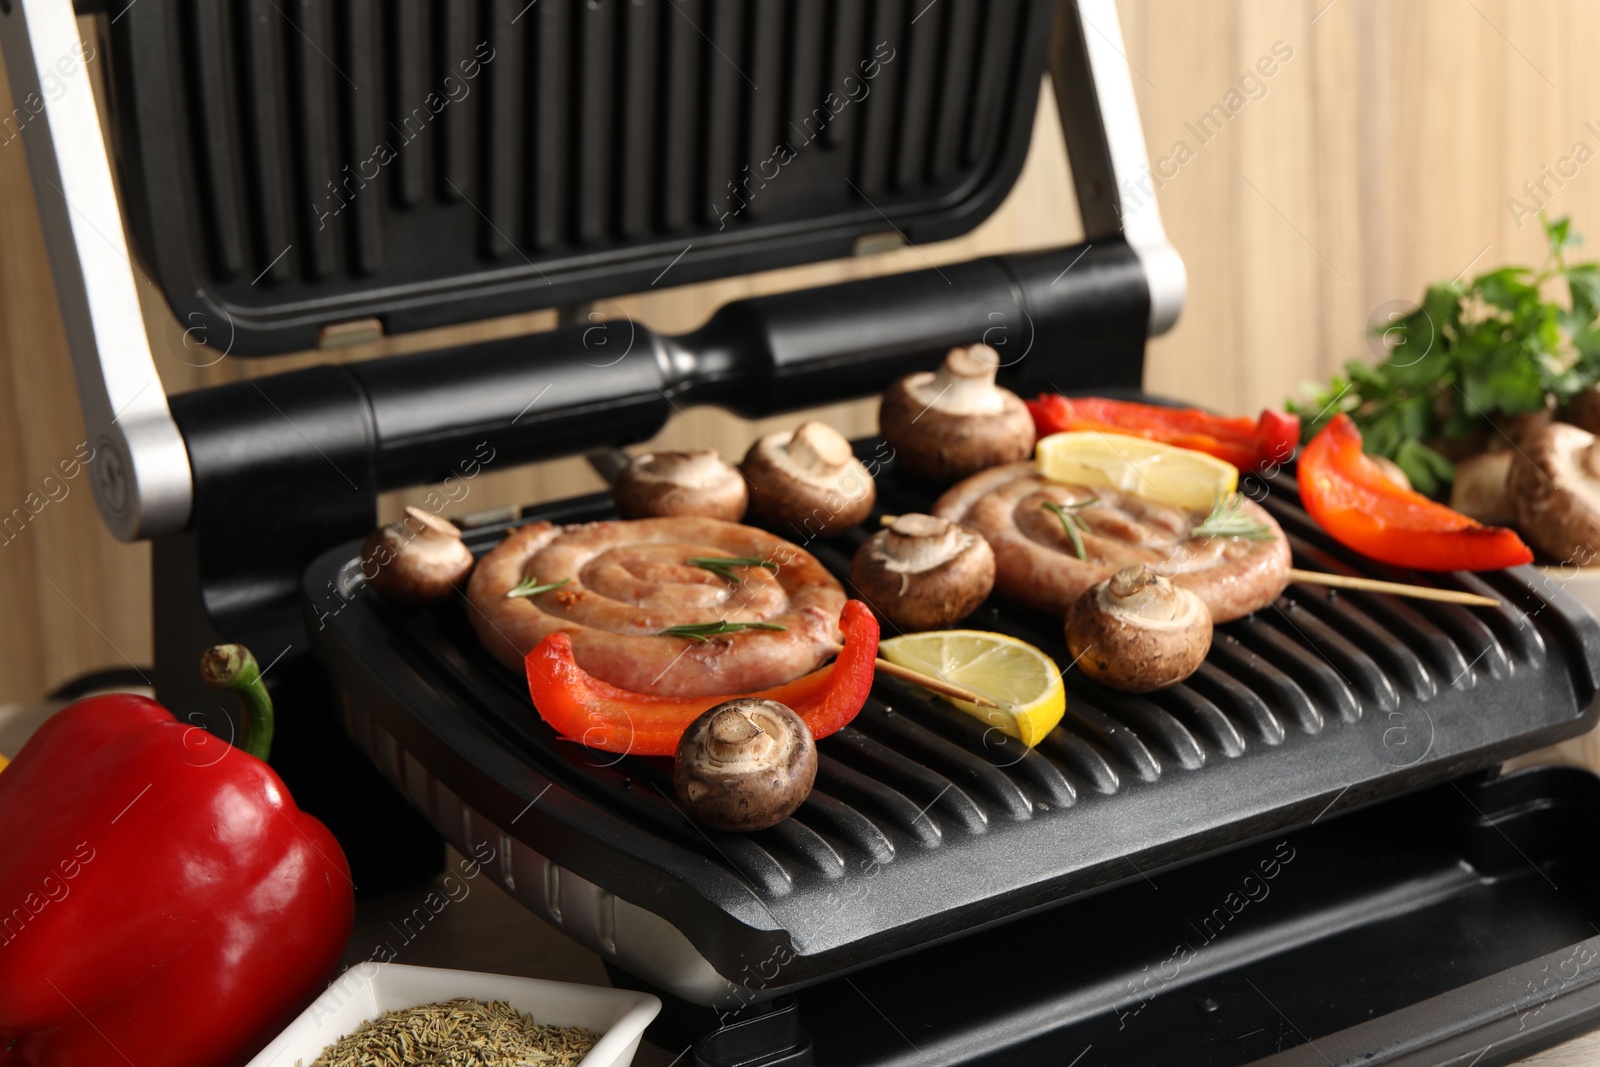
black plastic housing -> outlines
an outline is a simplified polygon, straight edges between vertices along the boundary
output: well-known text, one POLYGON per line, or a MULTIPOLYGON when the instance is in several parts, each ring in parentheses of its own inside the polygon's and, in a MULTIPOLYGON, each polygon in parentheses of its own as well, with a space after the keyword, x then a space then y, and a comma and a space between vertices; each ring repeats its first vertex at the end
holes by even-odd
MULTIPOLYGON (((1584 770, 1539 768, 1499 779, 1471 778, 1236 847, 1173 870, 1156 871, 1087 899, 801 991, 782 1021, 811 1035, 817 1062, 839 1067, 1243 1067, 1491 1067, 1511 1063, 1590 1029, 1600 1017, 1600 780, 1584 770)), ((718 1024, 714 1013, 670 1001, 650 1040, 675 1050, 718 1024)), ((729 1035, 757 1063, 756 1018, 729 1035)), ((783 1050, 788 1036, 774 1026, 767 1049, 783 1050)), ((618 985, 645 987, 613 970, 618 985)))

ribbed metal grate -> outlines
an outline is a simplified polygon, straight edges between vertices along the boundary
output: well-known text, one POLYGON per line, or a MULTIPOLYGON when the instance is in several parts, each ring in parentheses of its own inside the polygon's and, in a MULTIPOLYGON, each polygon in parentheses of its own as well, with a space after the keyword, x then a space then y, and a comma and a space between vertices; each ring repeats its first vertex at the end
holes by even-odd
POLYGON ((897 0, 451 0, 298 0, 180 0, 130 15, 176 36, 190 151, 184 164, 203 203, 205 261, 212 281, 249 306, 251 282, 289 289, 340 278, 412 280, 440 261, 533 274, 550 260, 620 245, 826 216, 832 212, 932 203, 960 196, 992 154, 1014 108, 1034 104, 1015 84, 1026 7, 1008 0, 956 0, 932 6, 897 0), (417 257, 412 240, 427 240, 430 256, 417 257), (808 177, 784 181, 789 167, 808 177))
MULTIPOLYGON (((1376 717, 1416 717, 1447 694, 1460 694, 1544 670, 1549 640, 1572 643, 1567 652, 1582 661, 1582 648, 1553 611, 1524 617, 1509 603, 1497 612, 1292 585, 1270 608, 1220 628, 1209 661, 1187 682, 1144 696, 1111 692, 1074 671, 1067 671, 1068 709, 1063 724, 1032 752, 902 682, 884 681, 853 725, 824 743, 816 791, 796 816, 770 831, 752 835, 706 835, 688 824, 672 798, 668 761, 613 758, 549 740, 549 730, 532 715, 521 680, 488 660, 462 625, 449 657, 455 682, 481 704, 488 681, 504 726, 522 738, 530 753, 555 751, 580 772, 569 786, 601 799, 624 818, 744 877, 770 900, 781 899, 813 880, 831 881, 910 852, 930 852, 1032 820, 1072 818, 1064 809, 1111 803, 1129 791, 1161 789, 1175 776, 1215 774, 1219 766, 1280 748, 1334 743, 1323 738, 1376 717)), ((1324 537, 1298 508, 1289 479, 1279 479, 1266 502, 1293 540, 1297 566, 1368 572, 1373 569, 1324 537)), ((1044 649, 1064 665, 1069 662, 1058 622, 992 601, 970 624, 1012 634, 1044 649)), ((845 578, 854 548, 870 532, 864 527, 837 544, 810 546, 827 567, 845 578)), ((885 511, 914 501, 895 498, 889 483, 885 511)))

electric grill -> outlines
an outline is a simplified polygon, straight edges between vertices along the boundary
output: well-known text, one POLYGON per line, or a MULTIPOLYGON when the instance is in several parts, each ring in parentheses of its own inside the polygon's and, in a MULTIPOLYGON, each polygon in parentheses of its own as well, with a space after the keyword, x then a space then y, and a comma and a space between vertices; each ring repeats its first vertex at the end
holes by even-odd
MULTIPOLYGON (((818 789, 794 818, 754 836, 702 831, 676 809, 664 764, 560 743, 531 709, 523 683, 477 645, 460 605, 402 610, 365 593, 355 561, 381 491, 528 461, 647 440, 676 408, 705 402, 757 416, 875 392, 961 343, 995 343, 1010 387, 1138 394, 1145 336, 1168 328, 1183 303, 1183 273, 1151 201, 1124 197, 1146 173, 1142 140, 1110 0, 917 0, 397 3, 146 0, 100 13, 121 204, 89 92, 46 92, 27 146, 92 439, 97 502, 118 535, 154 539, 158 691, 181 711, 225 715, 188 681, 195 651, 222 638, 283 657, 269 673, 285 711, 275 762, 303 805, 337 831, 364 888, 435 869, 438 835, 479 856, 506 890, 605 958, 618 982, 652 985, 673 1002, 662 1032, 696 1036, 702 1063, 1066 1063, 1099 1047, 1107 1062, 1424 1062, 1462 1051, 1491 1064, 1589 1025, 1595 1011, 1586 901, 1600 880, 1582 848, 1600 838, 1600 782, 1572 771, 1487 779, 1482 769, 1594 724, 1600 626, 1533 571, 1427 578, 1501 599, 1492 611, 1293 586, 1269 609, 1223 627, 1205 668, 1184 684, 1143 697, 1109 693, 1070 671, 1067 720, 1031 753, 914 689, 884 679, 854 725, 822 743, 818 789), (587 300, 965 233, 1000 202, 1019 172, 1047 64, 1072 159, 1085 243, 740 301, 684 337, 587 317, 587 300), (257 356, 553 305, 573 324, 541 335, 287 373, 167 398, 154 374, 121 230, 124 210, 137 250, 185 328, 220 352, 257 356)), ((77 38, 64 0, 9 0, 0 9, 8 71, 20 100, 77 38)), ((1246 481, 1285 527, 1300 566, 1397 577, 1332 543, 1303 515, 1289 474, 1246 481)), ((1020 636, 1067 663, 1058 623, 993 599, 972 624, 1020 636)), ((480 554, 517 521, 607 518, 602 495, 534 507, 467 531, 480 554)), ((886 464, 878 480, 881 511, 925 510, 933 495, 886 464)), ((809 548, 841 578, 865 530, 809 548)))

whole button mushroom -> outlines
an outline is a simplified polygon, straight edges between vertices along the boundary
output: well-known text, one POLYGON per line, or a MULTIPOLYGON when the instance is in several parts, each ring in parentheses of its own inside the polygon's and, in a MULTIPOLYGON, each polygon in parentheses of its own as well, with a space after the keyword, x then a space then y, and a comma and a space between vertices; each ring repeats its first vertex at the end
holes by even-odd
POLYGON ((714 706, 691 723, 678 743, 673 773, 674 789, 692 818, 715 829, 738 833, 769 828, 791 815, 809 795, 817 773, 816 743, 804 721, 785 704, 761 698, 739 698, 714 706))
POLYGON ((939 371, 908 375, 885 391, 879 414, 880 433, 892 447, 899 465, 915 476, 939 484, 949 484, 985 469, 1028 459, 1035 443, 1035 426, 1024 402, 1012 392, 994 384, 1000 360, 994 348, 980 344, 951 349, 939 371))
POLYGON ((620 516, 625 519, 660 517, 705 517, 737 522, 744 516, 748 501, 745 479, 734 466, 713 450, 648 452, 636 456, 620 474, 614 488, 614 499, 620 516))
POLYGON ((474 557, 463 541, 460 529, 445 519, 416 507, 406 506, 405 519, 382 527, 372 533, 363 545, 361 567, 368 582, 385 600, 408 606, 422 606, 448 598, 473 569, 474 557))
POLYGON ((740 467, 748 481, 751 513, 771 523, 787 523, 806 537, 831 538, 865 520, 877 496, 872 476, 855 456, 847 439, 832 427, 811 420, 791 432, 768 433, 751 445, 740 467))
POLYGON ((989 595, 995 580, 995 558, 990 545, 976 531, 940 518, 923 514, 905 514, 862 544, 853 558, 851 581, 864 599, 895 625, 906 631, 927 630, 947 626, 967 616, 989 595))
POLYGON ((1200 667, 1211 645, 1213 625, 1209 610, 1196 594, 1172 583, 1143 563, 1122 568, 1109 578, 1086 590, 1071 608, 1066 621, 1066 639, 1072 656, 1086 674, 1109 687, 1131 692, 1147 692, 1180 682, 1200 667))
POLYGON ((1518 528, 1536 548, 1553 559, 1583 565, 1593 563, 1600 552, 1600 449, 1596 448, 1596 435, 1567 423, 1553 423, 1524 438, 1516 456, 1511 460, 1505 488, 1518 528))
POLYGON ((1485 524, 1504 525, 1515 521, 1508 490, 1509 473, 1516 453, 1509 450, 1485 452, 1467 457, 1457 462, 1449 502, 1450 508, 1485 524))

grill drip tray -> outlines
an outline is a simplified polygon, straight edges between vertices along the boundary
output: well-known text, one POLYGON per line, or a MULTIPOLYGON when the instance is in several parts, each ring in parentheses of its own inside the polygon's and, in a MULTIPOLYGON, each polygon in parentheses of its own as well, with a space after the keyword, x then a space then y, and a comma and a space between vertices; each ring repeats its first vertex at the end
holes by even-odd
MULTIPOLYGON (((917 690, 885 679, 853 726, 822 742, 817 790, 794 818, 756 835, 721 835, 692 825, 673 802, 668 761, 613 757, 558 740, 531 708, 523 679, 491 660, 470 631, 463 602, 421 612, 385 605, 361 586, 355 542, 326 553, 306 573, 307 616, 320 656, 344 694, 347 728, 384 771, 463 852, 494 848, 496 877, 531 908, 623 968, 694 1003, 736 1007, 991 925, 1227 847, 1468 772, 1589 728, 1600 657, 1600 626, 1560 592, 1533 588, 1535 571, 1435 576, 1439 583, 1502 598, 1498 611, 1292 586, 1271 608, 1220 628, 1209 662, 1186 683, 1142 698, 1108 692, 1069 670, 1067 719, 1035 751, 1027 752, 917 690)), ((1302 567, 1411 579, 1363 561, 1324 537, 1298 507, 1291 478, 1263 486, 1302 567)), ((969 623, 1015 635, 1068 664, 1060 623, 994 598, 969 623)), ((878 479, 881 511, 926 510, 931 495, 886 470, 878 479)), ((610 517, 608 497, 596 496, 530 510, 527 517, 569 522, 610 517)), ((806 545, 840 578, 875 521, 836 543, 806 545)), ((506 525, 470 530, 468 543, 480 553, 500 540, 506 525)))

